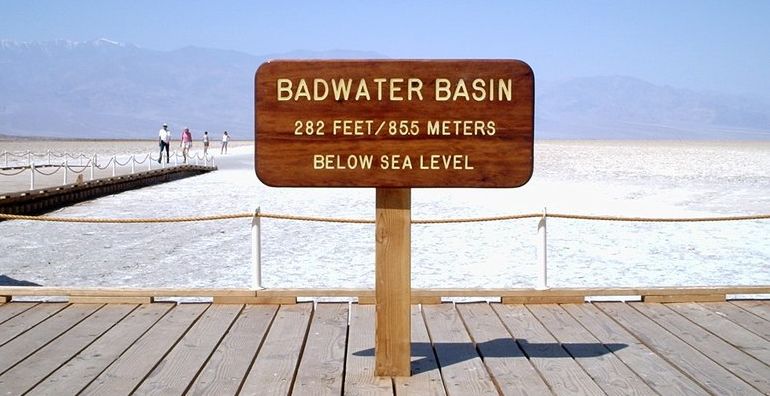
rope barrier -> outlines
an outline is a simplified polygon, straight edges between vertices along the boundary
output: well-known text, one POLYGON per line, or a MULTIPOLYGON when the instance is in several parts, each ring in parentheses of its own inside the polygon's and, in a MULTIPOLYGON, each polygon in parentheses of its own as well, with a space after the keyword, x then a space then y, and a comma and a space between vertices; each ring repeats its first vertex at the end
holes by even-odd
MULTIPOLYGON (((0 213, 0 219, 57 222, 90 223, 163 223, 210 221, 254 217, 254 213, 242 213, 186 217, 150 218, 80 218, 41 216, 13 215, 0 213)), ((709 222, 732 221, 759 220, 770 219, 770 214, 684 218, 662 218, 582 215, 550 213, 546 217, 581 220, 631 222, 709 222)), ((543 218, 542 212, 525 214, 502 216, 470 218, 413 220, 411 224, 443 224, 481 222, 512 220, 530 218, 543 218)), ((365 219, 337 218, 287 215, 278 214, 260 213, 258 217, 284 220, 341 223, 358 224, 374 224, 375 220, 365 219)))
POLYGON ((50 176, 57 173, 62 168, 60 167, 56 167, 54 171, 50 173, 46 173, 40 170, 40 167, 37 167, 37 166, 33 169, 38 173, 46 176, 50 176))
POLYGON ((28 169, 29 168, 24 167, 20 169, 19 170, 19 171, 15 173, 6 173, 0 172, 0 175, 5 176, 15 176, 20 174, 28 169))

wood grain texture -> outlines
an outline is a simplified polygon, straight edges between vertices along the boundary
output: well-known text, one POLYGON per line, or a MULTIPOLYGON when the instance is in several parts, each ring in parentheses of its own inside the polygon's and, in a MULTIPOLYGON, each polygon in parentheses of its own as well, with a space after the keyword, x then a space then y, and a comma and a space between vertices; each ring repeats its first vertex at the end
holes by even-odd
POLYGON ((296 304, 297 300, 295 296, 217 296, 213 297, 213 304, 251 304, 274 305, 279 305, 296 304))
POLYGON ((726 342, 710 332, 690 321, 663 305, 657 304, 631 303, 630 305, 668 330, 676 332, 679 338, 697 349, 712 360, 726 368, 735 375, 766 394, 770 393, 770 367, 753 357, 726 342))
POLYGON ((697 383, 681 373, 677 368, 669 363, 662 357, 651 350, 618 324, 607 316, 592 304, 571 304, 561 306, 595 337, 604 344, 620 344, 626 347, 616 349, 612 352, 657 392, 663 395, 707 395, 708 393, 697 383))
POLYGON ((595 382, 572 358, 569 354, 548 331, 531 313, 524 305, 493 304, 492 306, 510 333, 549 386, 552 392, 556 394, 580 394, 601 395, 605 394, 595 382))
POLYGON ((342 395, 345 354, 347 340, 348 318, 348 304, 338 304, 318 303, 315 309, 305 345, 291 394, 296 395, 342 395))
POLYGON ((184 393, 196 375, 203 366, 241 310, 243 306, 233 305, 220 305, 212 304, 199 318, 170 352, 163 359, 134 392, 138 394, 151 395, 159 395, 180 394, 184 393))
POLYGON ((164 315, 172 308, 175 304, 157 304, 143 305, 139 307, 76 356, 50 375, 27 394, 30 395, 42 396, 54 394, 76 394, 83 389, 106 368, 112 363, 164 315))
POLYGON ((760 392, 685 342, 654 321, 628 305, 624 303, 595 303, 594 305, 616 321, 653 351, 666 359, 712 394, 729 395, 759 395, 760 392))
MULTIPOLYGON (((668 304, 667 306, 686 318, 744 352, 769 366, 770 366, 770 342, 762 337, 722 316, 717 314, 698 304, 668 304)), ((768 323, 768 331, 770 331, 770 323, 768 323)))
POLYGON ((625 348, 625 344, 617 344, 605 345, 598 340, 572 317, 558 305, 536 305, 527 306, 534 316, 538 319, 572 356, 576 361, 608 395, 655 395, 656 393, 613 353, 613 351, 625 348))
POLYGON ((37 304, 35 303, 26 303, 14 302, 16 303, 3 304, 0 308, 0 325, 12 318, 33 307, 37 304))
POLYGON ((411 190, 378 188, 376 192, 376 246, 375 251, 376 261, 375 265, 376 303, 375 344, 376 362, 375 373, 379 376, 408 376, 410 372, 410 329, 411 317, 410 312, 411 290, 411 190))
POLYGON ((489 304, 485 303, 474 303, 470 304, 457 304, 457 308, 467 329, 489 372, 492 376, 501 394, 506 395, 546 395, 551 393, 548 387, 507 330, 489 304))
POLYGON ((375 358, 374 354, 375 344, 375 306, 352 304, 351 308, 350 323, 346 361, 346 371, 344 387, 346 395, 394 395, 394 390, 391 378, 375 376, 375 358))
POLYGON ((17 311, 15 309, 8 314, 9 316, 13 313, 17 313, 3 322, 0 326, 0 345, 4 344, 60 311, 65 308, 68 304, 60 303, 50 303, 48 304, 40 304, 34 307, 28 307, 29 309, 17 311))
POLYGON ((246 305, 225 337, 211 356, 187 393, 191 395, 235 395, 246 376, 247 372, 259 349, 278 309, 278 305, 246 305))
POLYGON ((452 303, 437 305, 431 305, 423 307, 423 313, 428 331, 432 341, 448 395, 497 395, 498 391, 490 375, 482 361, 457 311, 452 303))
POLYGON ((734 304, 764 319, 770 321, 770 301, 765 300, 763 301, 758 301, 747 300, 743 301, 737 301, 731 302, 734 304))
POLYGON ((208 308, 208 304, 179 304, 160 320, 94 380, 81 394, 86 395, 119 394, 129 394, 140 384, 147 375, 179 340, 204 311, 208 308))
POLYGON ((362 60, 358 61, 270 61, 259 67, 255 79, 255 170, 261 181, 270 186, 343 186, 400 188, 414 187, 519 187, 531 177, 533 160, 534 105, 534 77, 531 69, 524 62, 513 60, 362 60), (278 79, 288 79, 296 89, 304 78, 311 87, 315 78, 327 81, 352 78, 354 95, 362 78, 371 91, 377 87, 376 78, 385 78, 381 98, 374 91, 369 100, 339 100, 332 94, 321 100, 279 100, 278 79), (454 90, 462 79, 471 93, 474 80, 479 79, 488 87, 501 79, 510 80, 512 90, 510 100, 502 100, 495 88, 496 101, 488 94, 484 100, 439 100, 441 95, 436 95, 439 77, 450 81, 454 90), (371 155, 373 159, 372 169, 315 169, 313 159, 315 154, 347 157, 351 155, 371 155), (419 157, 430 159, 431 155, 467 155, 472 168, 428 169, 420 166, 419 157), (355 135, 333 134, 334 121, 372 121, 372 132, 355 135), (412 157, 412 169, 383 169, 379 164, 379 158, 393 154, 412 157), (407 86, 390 86, 391 79, 402 79, 405 83, 409 78, 421 80, 422 100, 408 100, 407 86), (296 121, 313 123, 316 132, 321 121, 325 126, 324 134, 296 135, 296 121), (409 131, 414 120, 418 133, 403 135, 390 133, 390 121, 407 121, 409 131), (448 121, 450 134, 440 136, 428 134, 429 123, 448 121), (495 131, 486 135, 476 134, 476 121, 483 123, 494 122, 495 131), (469 121, 472 136, 465 135, 465 125, 456 133, 455 122, 469 121), (391 92, 396 96, 404 95, 404 100, 391 100, 391 92))
POLYGON ((443 385, 442 377, 425 323, 419 306, 413 305, 411 309, 411 375, 408 377, 397 377, 393 378, 396 394, 405 396, 409 395, 422 396, 442 396, 446 395, 446 391, 443 385))
POLYGON ((302 303, 294 305, 281 306, 270 328, 263 345, 259 351, 241 389, 241 394, 278 395, 286 395, 290 392, 310 320, 313 309, 313 303, 302 303))
POLYGON ((100 306, 88 304, 89 305, 71 305, 36 325, 22 334, 0 347, 0 373, 4 372, 36 351, 96 311, 100 306))
POLYGON ((90 344, 127 315, 137 306, 133 305, 120 305, 116 304, 103 307, 79 323, 68 331, 0 376, 0 388, 7 394, 23 394, 63 364, 90 344))
POLYGON ((729 303, 701 303, 700 305, 720 316, 725 318, 762 337, 766 340, 770 341, 770 321, 764 319, 748 311, 729 303))

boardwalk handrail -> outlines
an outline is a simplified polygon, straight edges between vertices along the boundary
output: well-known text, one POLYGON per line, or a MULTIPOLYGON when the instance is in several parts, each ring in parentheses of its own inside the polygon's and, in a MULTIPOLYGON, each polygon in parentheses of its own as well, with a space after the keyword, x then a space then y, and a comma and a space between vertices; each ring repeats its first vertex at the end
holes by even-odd
MULTIPOLYGON (((2 155, 5 159, 5 166, 0 168, 0 176, 16 176, 28 170, 30 171, 30 190, 35 190, 35 173, 47 176, 51 176, 64 169, 63 185, 67 185, 67 172, 81 173, 90 167, 90 180, 94 179, 96 169, 105 170, 112 166, 112 177, 117 176, 117 166, 123 167, 130 164, 130 175, 136 172, 135 165, 148 162, 148 170, 152 170, 152 162, 157 160, 162 168, 166 166, 159 158, 153 158, 152 153, 145 154, 140 161, 135 154, 112 155, 106 163, 99 165, 97 153, 89 157, 83 154, 73 156, 66 153, 54 153, 49 150, 44 154, 38 154, 28 151, 20 154, 4 151, 2 155), (8 160, 9 156, 22 158, 27 156, 27 162, 20 165, 9 166, 8 160), (44 157, 48 155, 48 161, 41 164, 33 162, 32 157, 44 157), (70 158, 81 160, 79 165, 72 165, 68 162, 70 158), (52 157, 66 157, 64 161, 58 162, 52 161, 52 157), (53 167, 54 171, 46 172, 41 170, 42 167, 53 167), (127 156, 126 162, 122 163, 118 160, 118 156, 127 156), (74 171, 72 167, 82 167, 81 171, 74 171), (81 164, 83 157, 87 160, 86 165, 81 164), (2 171, 12 171, 7 173, 2 171)), ((190 163, 194 161, 196 166, 202 160, 204 165, 214 167, 214 155, 197 153, 187 155, 190 163)), ((179 164, 178 157, 184 156, 177 151, 172 151, 175 166, 179 164)))

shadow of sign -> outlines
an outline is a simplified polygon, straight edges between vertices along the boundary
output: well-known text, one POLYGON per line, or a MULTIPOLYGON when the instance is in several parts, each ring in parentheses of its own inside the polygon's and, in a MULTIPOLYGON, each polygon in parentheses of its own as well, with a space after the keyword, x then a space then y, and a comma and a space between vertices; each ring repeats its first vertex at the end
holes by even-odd
MULTIPOLYGON (((491 358, 586 358, 603 356, 628 347, 628 344, 616 343, 605 344, 601 343, 530 343, 525 339, 500 338, 476 344, 470 343, 427 343, 423 342, 411 343, 411 356, 419 358, 411 362, 411 370, 413 374, 438 368, 436 357, 443 367, 480 357, 484 359, 491 358)), ((375 356, 374 347, 352 353, 356 356, 375 356)))
POLYGON ((19 280, 9 277, 5 275, 0 275, 0 286, 40 286, 42 285, 32 282, 23 280, 19 280))

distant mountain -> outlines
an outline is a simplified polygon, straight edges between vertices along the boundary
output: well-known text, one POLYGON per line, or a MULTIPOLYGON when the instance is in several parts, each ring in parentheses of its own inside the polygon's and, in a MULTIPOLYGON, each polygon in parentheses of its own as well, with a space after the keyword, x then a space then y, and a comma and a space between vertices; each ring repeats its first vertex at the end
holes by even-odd
POLYGON ((237 140, 253 138, 253 81, 256 68, 268 58, 352 58, 384 57, 375 53, 350 51, 309 52, 304 51, 266 56, 254 56, 234 51, 189 47, 167 52, 151 50, 103 39, 86 42, 77 42, 62 40, 47 42, 26 42, 0 41, 0 134, 23 136, 114 138, 153 138, 162 123, 167 122, 174 132, 188 126, 199 134, 204 130, 217 133, 228 129, 237 140))
MULTIPOLYGON (((253 78, 257 67, 268 58, 342 59, 387 58, 379 53, 347 50, 301 51, 255 56, 235 51, 190 47, 169 51, 150 50, 105 39, 85 42, 60 40, 47 42, 28 42, 0 41, 0 134, 22 136, 46 136, 64 138, 153 138, 160 125, 166 121, 175 132, 188 125, 196 133, 207 130, 216 134, 228 129, 237 138, 250 139, 253 134, 253 78)), ((659 86, 629 77, 592 77, 559 82, 536 81, 536 138, 604 138, 643 139, 647 138, 696 139, 770 139, 770 103, 767 99, 698 92, 659 86)))
POLYGON ((536 128, 539 138, 646 139, 770 139, 770 101, 764 98, 699 92, 665 86, 659 86, 631 77, 614 76, 575 79, 559 83, 545 83, 536 85, 536 128))

